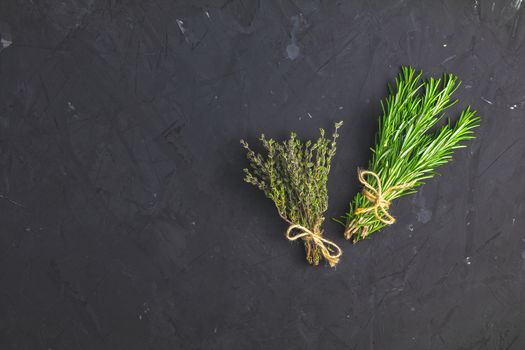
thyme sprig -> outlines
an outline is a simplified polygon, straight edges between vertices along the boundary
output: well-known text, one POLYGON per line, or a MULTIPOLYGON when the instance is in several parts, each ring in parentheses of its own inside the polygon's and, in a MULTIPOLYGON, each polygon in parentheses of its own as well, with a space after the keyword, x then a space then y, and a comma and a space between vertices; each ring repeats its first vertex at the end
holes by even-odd
POLYGON ((323 232, 321 228, 328 205, 327 183, 332 159, 336 152, 336 141, 339 135, 338 130, 343 122, 335 123, 335 128, 331 139, 326 138, 324 129, 320 129, 320 136, 314 143, 310 140, 303 143, 298 138, 296 133, 292 132, 288 140, 280 142, 261 136, 260 140, 266 152, 265 156, 255 153, 243 139, 241 143, 247 151, 247 158, 250 164, 250 169, 244 169, 245 176, 244 180, 262 190, 268 198, 273 201, 279 214, 290 226, 286 236, 290 240, 294 240, 300 237, 304 241, 307 261, 313 265, 318 265, 321 259, 325 258, 332 266, 336 264, 341 253, 338 246, 322 237, 323 232), (291 237, 291 230, 298 228, 303 233, 291 237))
POLYGON ((422 72, 416 72, 413 68, 403 67, 395 82, 395 89, 388 85, 389 94, 382 106, 382 115, 379 119, 379 130, 376 136, 376 143, 366 171, 359 170, 359 177, 364 186, 363 191, 355 196, 348 211, 343 218, 346 222, 345 238, 352 238, 356 242, 365 238, 372 233, 396 221, 387 211, 391 202, 400 197, 417 192, 416 188, 435 175, 437 167, 451 160, 454 149, 465 147, 460 142, 474 138, 473 129, 478 126, 480 120, 475 111, 471 110, 470 106, 463 110, 455 124, 450 122, 436 129, 436 123, 444 117, 444 111, 457 102, 452 96, 460 84, 456 76, 449 74, 440 79, 429 78, 421 81, 422 72))

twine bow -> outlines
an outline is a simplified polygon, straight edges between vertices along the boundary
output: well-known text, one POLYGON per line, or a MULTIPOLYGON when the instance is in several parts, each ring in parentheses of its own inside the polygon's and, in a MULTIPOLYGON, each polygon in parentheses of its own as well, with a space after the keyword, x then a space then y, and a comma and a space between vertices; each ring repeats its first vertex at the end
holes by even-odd
POLYGON ((305 227, 297 224, 293 224, 288 227, 286 234, 286 238, 291 241, 294 241, 301 238, 309 239, 313 241, 319 248, 325 260, 329 263, 331 267, 335 266, 338 262, 341 255, 342 255, 342 251, 340 247, 331 241, 326 239, 319 234, 317 234, 305 227), (292 231, 296 229, 302 232, 292 236, 292 231))
POLYGON ((396 185, 388 187, 386 190, 383 190, 381 181, 378 175, 372 171, 358 169, 358 178, 365 188, 362 191, 363 196, 370 202, 372 203, 372 206, 363 208, 358 208, 353 212, 356 215, 373 211, 378 220, 387 225, 392 225, 397 220, 388 212, 391 202, 385 198, 390 193, 394 191, 409 188, 413 186, 412 183, 396 185), (375 178, 376 182, 376 187, 373 187, 365 178, 367 175, 375 178))

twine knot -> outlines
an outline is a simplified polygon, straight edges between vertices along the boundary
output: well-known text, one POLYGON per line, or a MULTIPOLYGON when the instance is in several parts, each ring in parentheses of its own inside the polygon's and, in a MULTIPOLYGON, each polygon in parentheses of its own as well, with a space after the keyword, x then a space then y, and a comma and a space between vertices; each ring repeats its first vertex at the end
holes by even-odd
POLYGON ((320 250, 325 260, 329 263, 331 267, 335 266, 338 262, 340 257, 342 254, 342 250, 338 245, 323 237, 319 233, 315 233, 303 226, 297 224, 293 224, 288 227, 286 234, 286 238, 291 241, 294 241, 301 238, 312 240, 315 244, 320 250), (296 229, 300 231, 297 235, 292 235, 292 231, 296 229))
POLYGON ((391 202, 385 198, 389 194, 394 191, 406 189, 412 187, 414 183, 402 184, 388 187, 387 189, 383 190, 381 180, 377 174, 372 171, 358 169, 358 179, 364 187, 362 191, 363 196, 373 205, 363 208, 358 208, 353 212, 356 215, 373 211, 376 218, 386 225, 392 225, 397 220, 388 212, 391 202), (372 186, 365 178, 365 176, 372 176, 376 181, 376 187, 372 186))

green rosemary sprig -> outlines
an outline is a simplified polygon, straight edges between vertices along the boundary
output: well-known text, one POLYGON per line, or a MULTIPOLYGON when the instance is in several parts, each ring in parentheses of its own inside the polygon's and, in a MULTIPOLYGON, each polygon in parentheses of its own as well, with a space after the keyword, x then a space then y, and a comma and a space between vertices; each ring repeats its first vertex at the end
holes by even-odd
POLYGON ((398 198, 416 192, 416 188, 435 175, 437 167, 451 160, 454 149, 464 147, 460 142, 474 138, 473 129, 479 125, 479 117, 469 106, 463 111, 455 124, 449 123, 436 129, 436 124, 444 115, 444 111, 456 103, 451 97, 460 84, 456 76, 449 74, 440 79, 430 78, 421 82, 421 72, 416 73, 413 68, 404 67, 396 80, 395 89, 388 85, 389 96, 381 104, 383 113, 379 120, 379 130, 376 136, 376 142, 367 171, 359 170, 360 181, 364 184, 363 191, 355 196, 344 218, 346 222, 345 239, 353 238, 354 242, 360 241, 373 232, 393 223, 395 219, 388 213, 390 202, 398 198))
POLYGON ((269 139, 262 135, 260 139, 267 154, 263 156, 254 152, 244 140, 240 142, 247 151, 247 158, 250 164, 250 169, 244 169, 245 176, 244 180, 262 190, 268 198, 273 201, 280 216, 290 225, 287 236, 290 241, 300 238, 304 241, 307 261, 313 265, 318 265, 323 256, 332 266, 336 264, 341 254, 339 247, 323 237, 321 228, 328 205, 327 183, 331 161, 336 152, 336 140, 339 136, 338 131, 343 122, 335 123, 335 130, 331 139, 326 139, 324 130, 320 128, 320 136, 315 143, 309 140, 303 143, 298 139, 296 133, 292 132, 288 140, 281 142, 269 139), (292 237, 291 232, 294 228, 302 232, 292 237))

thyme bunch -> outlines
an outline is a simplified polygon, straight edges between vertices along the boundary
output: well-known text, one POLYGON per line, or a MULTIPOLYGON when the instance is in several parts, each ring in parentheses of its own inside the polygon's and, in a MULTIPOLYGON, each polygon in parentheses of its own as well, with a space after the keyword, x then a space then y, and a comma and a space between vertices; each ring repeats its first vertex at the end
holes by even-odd
POLYGON ((320 137, 314 142, 310 140, 303 143, 298 138, 296 133, 292 132, 288 140, 279 142, 261 135, 260 140, 267 155, 257 154, 251 149, 246 141, 241 140, 241 144, 246 150, 250 168, 244 169, 245 181, 263 191, 267 197, 273 201, 280 216, 290 225, 287 232, 286 237, 290 240, 302 239, 304 243, 307 261, 313 265, 318 265, 322 257, 333 266, 338 262, 341 251, 338 246, 324 238, 321 227, 324 220, 324 214, 328 206, 327 182, 332 159, 336 152, 336 141, 339 135, 338 130, 343 122, 335 123, 335 128, 331 139, 325 137, 325 131, 320 128, 320 137), (298 230, 302 233, 292 236, 292 230, 298 230))
POLYGON ((364 185, 362 192, 358 193, 350 204, 349 210, 343 217, 346 221, 345 239, 353 238, 354 243, 367 237, 372 233, 395 221, 388 211, 391 202, 400 197, 417 192, 416 188, 435 175, 437 167, 451 160, 454 149, 465 147, 460 142, 474 138, 473 129, 479 125, 479 116, 469 107, 463 110, 455 124, 450 122, 436 129, 436 123, 444 117, 444 111, 456 103, 452 96, 460 84, 456 76, 449 74, 440 79, 429 78, 421 82, 421 73, 409 67, 403 67, 395 82, 395 89, 388 85, 389 94, 382 106, 382 115, 379 119, 379 130, 376 136, 376 142, 366 171, 358 170, 359 181, 364 185))

